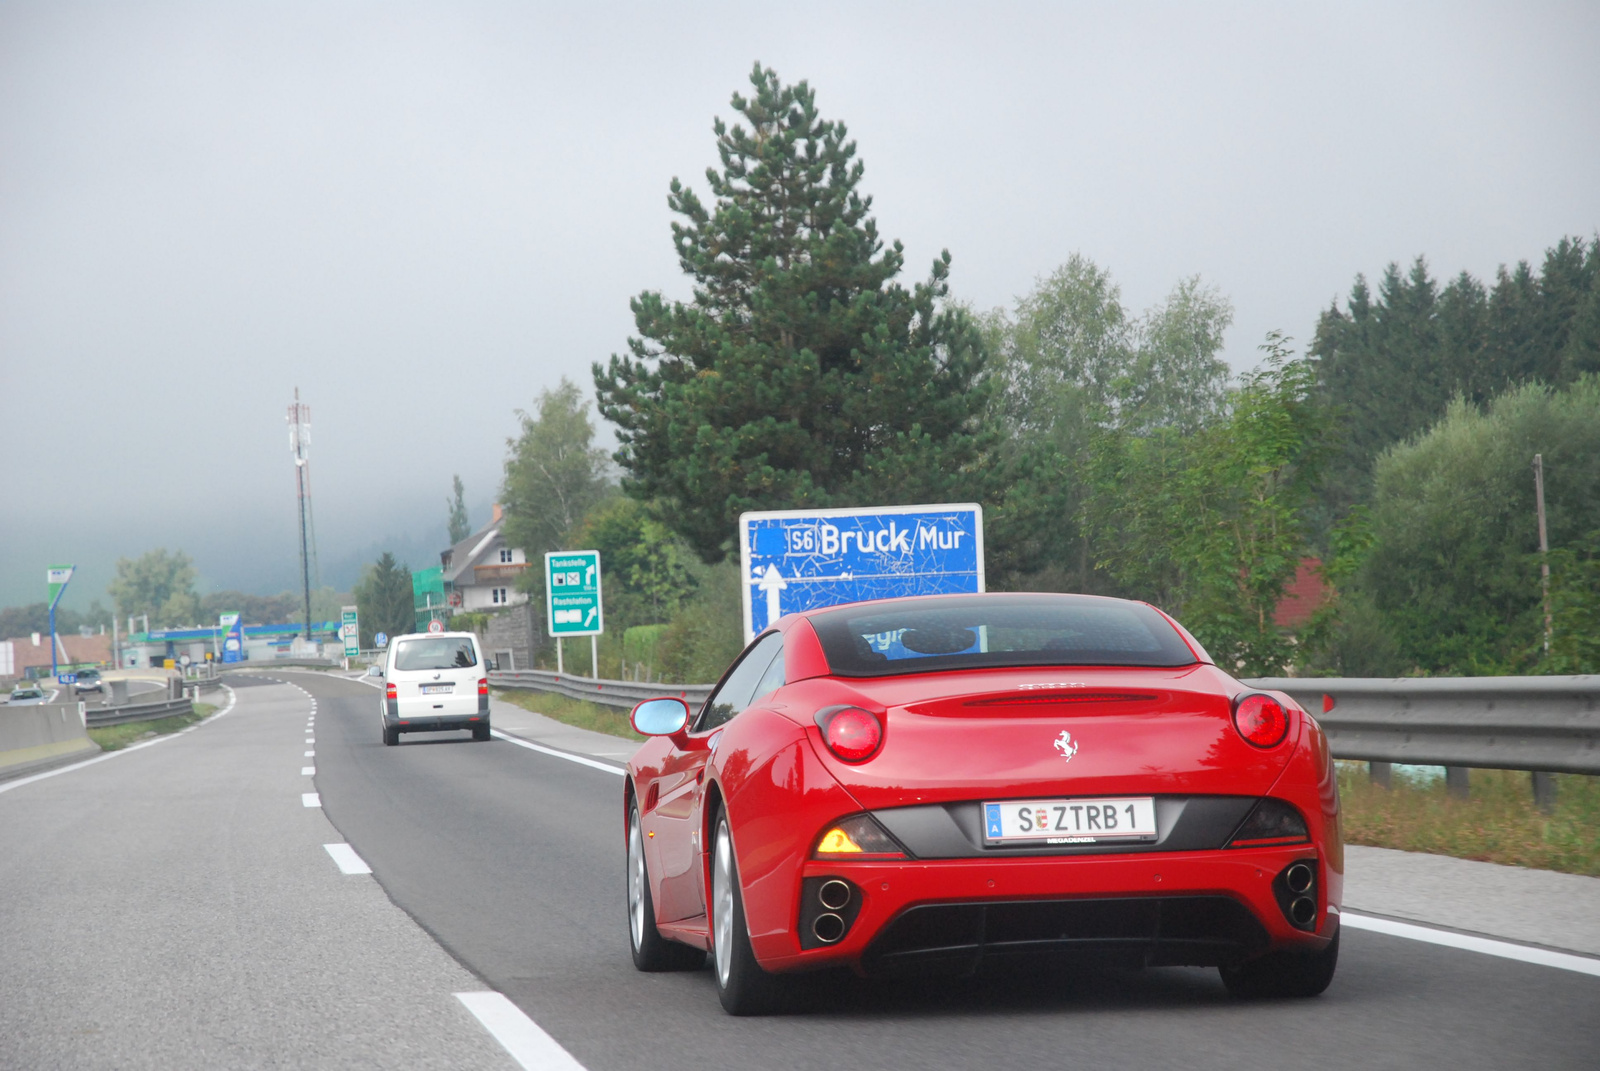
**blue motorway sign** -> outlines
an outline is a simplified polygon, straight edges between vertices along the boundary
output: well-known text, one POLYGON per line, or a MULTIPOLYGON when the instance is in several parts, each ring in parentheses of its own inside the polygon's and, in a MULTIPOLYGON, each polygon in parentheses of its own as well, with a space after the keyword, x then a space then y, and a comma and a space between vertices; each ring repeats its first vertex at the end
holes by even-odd
POLYGON ((383 632, 377 632, 374 637, 374 643, 377 648, 381 649, 386 647, 389 638, 387 634, 383 632))
POLYGON ((747 642, 780 615, 844 603, 912 595, 983 592, 984 560, 981 505, 957 504, 754 512, 740 515, 740 537, 745 637, 747 642))

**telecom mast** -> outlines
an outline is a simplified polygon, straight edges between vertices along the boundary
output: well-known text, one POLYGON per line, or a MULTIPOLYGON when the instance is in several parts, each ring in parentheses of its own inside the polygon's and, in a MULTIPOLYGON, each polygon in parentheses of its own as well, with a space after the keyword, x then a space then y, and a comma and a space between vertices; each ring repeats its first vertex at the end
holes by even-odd
POLYGON ((288 408, 288 424, 291 450, 296 468, 297 493, 300 525, 300 559, 302 570, 304 605, 304 638, 309 643, 312 638, 310 592, 310 560, 308 550, 308 513, 309 493, 308 453, 310 438, 310 406, 300 402, 298 388, 295 387, 295 401, 288 408))

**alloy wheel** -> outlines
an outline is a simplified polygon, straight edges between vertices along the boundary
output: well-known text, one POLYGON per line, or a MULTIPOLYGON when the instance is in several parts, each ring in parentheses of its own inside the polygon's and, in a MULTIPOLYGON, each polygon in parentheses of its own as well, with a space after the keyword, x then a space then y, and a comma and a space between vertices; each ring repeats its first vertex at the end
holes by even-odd
POLYGON ((644 884, 646 880, 644 855, 638 815, 636 811, 630 818, 628 849, 628 904, 631 940, 636 951, 642 947, 644 936, 645 916, 645 905, 644 884))
POLYGON ((714 954, 719 983, 725 988, 728 984, 732 966, 733 946, 733 864, 730 835, 725 821, 719 823, 716 836, 713 871, 713 902, 714 954))

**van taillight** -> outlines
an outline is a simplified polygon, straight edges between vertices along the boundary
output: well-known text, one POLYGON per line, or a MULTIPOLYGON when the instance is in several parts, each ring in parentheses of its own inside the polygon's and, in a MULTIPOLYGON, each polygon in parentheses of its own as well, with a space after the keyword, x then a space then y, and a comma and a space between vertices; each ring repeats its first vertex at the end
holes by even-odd
POLYGON ((486 678, 480 678, 478 682, 477 695, 484 696, 488 695, 488 683, 486 678))
POLYGON ((386 698, 392 700, 397 699, 397 686, 393 683, 388 683, 386 686, 386 698))

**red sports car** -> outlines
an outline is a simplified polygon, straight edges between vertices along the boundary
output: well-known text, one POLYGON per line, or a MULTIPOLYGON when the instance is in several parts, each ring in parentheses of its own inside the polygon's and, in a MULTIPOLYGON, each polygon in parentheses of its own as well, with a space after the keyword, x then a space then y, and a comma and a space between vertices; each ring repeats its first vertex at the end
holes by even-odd
POLYGON ((1335 772, 1323 732, 1286 694, 1253 691, 1222 671, 1178 622, 1146 603, 1076 595, 990 594, 906 598, 833 607, 783 618, 748 646, 697 713, 679 699, 652 699, 634 708, 634 725, 651 738, 630 762, 623 796, 633 962, 643 971, 696 968, 710 951, 722 1004, 735 1015, 772 1009, 788 973, 844 965, 866 975, 964 973, 1041 955, 1090 964, 1215 966, 1235 994, 1311 996, 1327 988, 1336 966, 1343 864, 1335 772))

